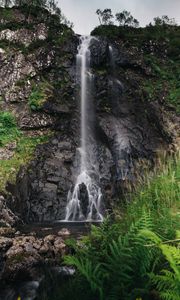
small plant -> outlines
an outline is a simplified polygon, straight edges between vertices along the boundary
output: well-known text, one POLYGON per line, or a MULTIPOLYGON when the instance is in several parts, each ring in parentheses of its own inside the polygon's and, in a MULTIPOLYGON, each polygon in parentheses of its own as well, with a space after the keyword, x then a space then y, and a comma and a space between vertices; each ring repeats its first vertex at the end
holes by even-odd
POLYGON ((11 128, 16 126, 16 122, 14 116, 9 112, 1 112, 0 115, 0 119, 1 125, 5 128, 11 128))
POLYGON ((0 190, 1 192, 5 192, 5 188, 7 181, 14 183, 16 179, 16 175, 21 165, 26 164, 31 160, 32 156, 37 145, 48 141, 50 135, 46 135, 37 137, 23 136, 22 134, 18 137, 17 141, 17 145, 13 156, 9 159, 0 160, 0 190))
POLYGON ((6 7, 7 8, 1 9, 1 18, 3 18, 9 21, 11 21, 13 18, 13 13, 11 9, 6 7))
POLYGON ((17 127, 15 117, 11 114, 13 113, 7 112, 0 112, 0 146, 3 146, 9 142, 10 142, 13 140, 17 139, 20 135, 21 134, 17 127))
POLYGON ((39 84, 40 85, 35 85, 32 89, 32 91, 29 97, 28 102, 31 109, 31 110, 36 111, 38 111, 42 109, 45 102, 51 97, 53 93, 53 89, 51 85, 46 81, 44 81, 39 84))

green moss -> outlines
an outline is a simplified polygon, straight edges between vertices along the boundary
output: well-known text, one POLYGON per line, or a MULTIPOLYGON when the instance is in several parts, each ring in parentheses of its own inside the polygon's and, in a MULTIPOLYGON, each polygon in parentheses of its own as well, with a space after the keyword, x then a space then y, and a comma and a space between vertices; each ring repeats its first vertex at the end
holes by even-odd
POLYGON ((18 129, 15 118, 12 113, 8 112, 0 112, 0 147, 4 147, 4 151, 6 151, 5 148, 8 143, 16 142, 16 147, 14 151, 13 156, 9 159, 0 160, 0 191, 5 191, 6 181, 15 182, 16 175, 21 165, 26 164, 32 157, 34 150, 38 144, 44 143, 44 142, 48 141, 50 135, 38 136, 26 136, 18 129))
POLYGON ((42 109, 45 102, 52 96, 53 92, 53 88, 51 84, 46 81, 44 81, 38 84, 39 85, 34 85, 34 86, 28 100, 28 102, 30 109, 34 111, 38 111, 42 109))
POLYGON ((12 50, 19 50, 23 53, 25 53, 23 54, 27 53, 27 48, 21 43, 14 42, 12 41, 13 42, 6 40, 0 40, 0 48, 4 49, 5 50, 9 53, 11 53, 12 50))
POLYGON ((145 64, 151 67, 153 77, 143 80, 143 89, 146 95, 146 100, 153 101, 159 100, 165 104, 173 106, 177 113, 180 113, 180 99, 179 94, 180 96, 179 73, 179 62, 177 61, 169 60, 163 61, 159 58, 153 55, 145 55, 145 64))
POLYGON ((16 178, 17 173, 21 165, 27 164, 31 159, 33 155, 35 149, 38 144, 44 143, 48 141, 50 135, 41 136, 37 137, 31 137, 21 134, 21 137, 17 138, 18 137, 14 136, 14 141, 16 138, 17 144, 17 146, 14 155, 9 159, 4 160, 0 160, 0 191, 5 191, 6 182, 8 181, 14 183, 16 178))
POLYGON ((1 8, 0 9, 0 17, 1 19, 5 19, 5 20, 9 21, 13 19, 13 10, 12 12, 11 8, 3 8, 5 9, 1 8))
POLYGON ((172 87, 169 93, 168 99, 168 103, 174 106, 175 107, 177 112, 180 113, 180 86, 176 85, 177 86, 172 87))
MULTIPOLYGON (((72 29, 71 29, 66 26, 64 26, 63 31, 59 32, 61 33, 57 35, 55 39, 53 39, 53 41, 56 47, 57 46, 61 46, 67 42, 72 36, 72 29)), ((52 36, 53 34, 54 33, 49 31, 49 36, 52 36)))

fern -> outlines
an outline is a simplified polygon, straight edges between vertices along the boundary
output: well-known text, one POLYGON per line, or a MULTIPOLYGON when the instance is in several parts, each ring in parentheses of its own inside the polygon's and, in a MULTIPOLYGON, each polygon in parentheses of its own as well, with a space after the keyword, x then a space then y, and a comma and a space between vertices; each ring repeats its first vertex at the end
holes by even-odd
POLYGON ((106 275, 102 268, 101 264, 99 264, 95 266, 94 265, 89 259, 85 258, 78 258, 74 256, 66 256, 65 258, 65 262, 66 264, 75 266, 80 273, 80 274, 84 276, 90 285, 92 291, 94 292, 98 291, 100 298, 100 300, 103 299, 103 282, 106 275))
POLYGON ((110 249, 109 254, 107 257, 107 261, 105 265, 106 269, 109 273, 109 277, 111 281, 111 289, 109 293, 108 299, 119 299, 120 294, 122 299, 127 299, 131 297, 131 295, 136 288, 137 291, 137 284, 138 286, 138 290, 144 292, 147 288, 148 284, 146 284, 147 280, 144 275, 150 270, 154 256, 154 251, 151 251, 145 247, 146 242, 145 238, 139 235, 142 229, 153 229, 153 223, 149 213, 143 210, 141 218, 135 222, 131 224, 128 232, 122 236, 120 236, 116 241, 112 241, 111 245, 109 247, 110 249))
POLYGON ((169 264, 169 269, 162 269, 160 273, 161 274, 157 274, 151 273, 150 276, 152 282, 156 287, 160 294, 161 299, 168 300, 180 300, 180 250, 178 247, 172 246, 173 245, 163 243, 161 239, 154 233, 150 231, 146 230, 140 232, 155 244, 154 245, 158 247, 162 252, 162 253, 166 260, 169 264))

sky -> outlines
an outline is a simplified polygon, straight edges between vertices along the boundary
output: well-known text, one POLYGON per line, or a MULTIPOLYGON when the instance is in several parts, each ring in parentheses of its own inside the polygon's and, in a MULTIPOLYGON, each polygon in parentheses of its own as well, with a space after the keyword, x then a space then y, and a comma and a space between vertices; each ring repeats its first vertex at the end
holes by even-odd
POLYGON ((154 17, 158 16, 167 15, 171 18, 175 18, 180 25, 180 0, 58 0, 59 6, 64 14, 74 25, 74 31, 79 34, 84 35, 88 35, 92 31, 94 27, 98 25, 99 23, 96 13, 95 13, 98 8, 103 9, 107 8, 111 8, 113 13, 119 12, 125 9, 131 12, 134 17, 139 20, 141 26, 144 26, 152 21, 154 17))

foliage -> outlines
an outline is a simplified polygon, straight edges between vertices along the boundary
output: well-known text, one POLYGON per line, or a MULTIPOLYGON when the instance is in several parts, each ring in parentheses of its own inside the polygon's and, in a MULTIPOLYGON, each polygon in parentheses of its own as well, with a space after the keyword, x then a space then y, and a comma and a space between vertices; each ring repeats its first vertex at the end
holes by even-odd
POLYGON ((56 0, 1 0, 0 4, 6 8, 14 5, 20 7, 26 6, 30 8, 34 6, 35 7, 41 7, 46 8, 51 12, 61 15, 61 11, 58 7, 57 4, 58 3, 54 1, 56 0))
MULTIPOLYGON (((139 26, 139 24, 138 20, 133 17, 129 11, 123 10, 124 11, 115 14, 116 20, 119 24, 119 26, 124 26, 124 27, 128 26, 137 27, 139 26)), ((100 25, 113 25, 112 19, 114 18, 113 13, 112 15, 112 10, 108 8, 107 8, 103 10, 99 9, 96 10, 96 14, 98 15, 98 20, 99 18, 100 25)))
POLYGON ((152 70, 152 72, 154 76, 153 77, 148 79, 149 80, 144 80, 144 90, 146 94, 146 99, 150 101, 155 101, 160 100, 162 103, 162 99, 164 99, 164 104, 166 105, 170 105, 174 107, 177 113, 180 113, 180 100, 179 96, 180 92, 179 77, 179 63, 171 60, 165 64, 164 63, 162 64, 160 59, 159 58, 152 55, 146 55, 145 58, 146 64, 150 66, 152 70))
POLYGON ((112 10, 107 8, 103 10, 99 9, 97 9, 96 13, 98 16, 100 24, 108 25, 112 24, 112 17, 113 19, 112 10))
POLYGON ((180 26, 169 25, 161 26, 157 26, 150 24, 143 28, 135 28, 135 26, 131 24, 130 26, 126 26, 106 25, 102 24, 95 28, 91 33, 92 35, 99 36, 103 36, 107 37, 111 39, 121 39, 127 42, 127 41, 131 44, 143 49, 145 52, 145 48, 143 46, 151 41, 153 45, 154 44, 161 45, 165 45, 167 49, 167 56, 171 59, 175 60, 179 60, 179 56, 180 26))
POLYGON ((143 91, 142 96, 142 101, 157 101, 167 107, 167 106, 178 113, 180 112, 180 99, 179 95, 180 91, 179 80, 180 79, 179 74, 180 63, 179 56, 180 27, 167 25, 166 27, 160 26, 148 26, 145 28, 136 28, 111 25, 101 25, 93 30, 92 35, 104 36, 114 43, 114 40, 123 41, 128 53, 130 47, 134 46, 139 49, 137 50, 142 52, 142 62, 149 73, 149 75, 142 78, 140 84, 141 88, 138 87, 138 93, 141 89, 143 91))
POLYGON ((38 84, 39 85, 34 85, 34 87, 33 87, 30 95, 28 101, 29 107, 30 105, 31 110, 36 111, 38 111, 42 109, 44 103, 51 97, 52 97, 53 91, 53 87, 46 81, 44 81, 38 84))
POLYGON ((115 39, 113 38, 121 37, 122 29, 120 33, 120 28, 118 26, 114 25, 111 25, 113 24, 107 26, 102 24, 102 25, 99 26, 94 29, 91 33, 92 36, 102 36, 106 37, 110 39, 115 39))
POLYGON ((153 19, 154 23, 155 26, 159 26, 172 25, 176 25, 176 22, 174 18, 172 18, 170 19, 167 15, 163 15, 160 19, 160 17, 156 17, 153 19))
POLYGON ((9 159, 0 160, 0 192, 5 191, 5 187, 7 182, 8 181, 12 183, 15 182, 17 173, 21 165, 22 165, 28 162, 32 157, 33 152, 37 145, 45 142, 49 140, 49 135, 45 135, 34 137, 28 136, 24 136, 22 133, 21 135, 17 137, 16 135, 11 135, 11 141, 15 140, 17 141, 17 145, 14 153, 12 157, 9 159))
MULTIPOLYGON (((74 24, 70 22, 62 12, 60 8, 58 6, 58 2, 54 0, 0 0, 0 6, 4 7, 5 9, 1 11, 1 16, 10 22, 12 22, 12 30, 13 28, 13 22, 15 27, 16 25, 17 27, 16 21, 18 20, 14 19, 12 8, 13 10, 13 6, 18 7, 25 14, 26 18, 25 17, 25 22, 20 24, 24 26, 23 27, 28 24, 29 24, 30 15, 31 15, 37 18, 37 20, 43 16, 44 16, 44 20, 43 21, 49 22, 49 20, 52 21, 52 19, 56 19, 56 24, 64 24, 72 29, 73 25, 74 24)), ((5 24, 1 24, 1 27, 6 26, 8 26, 5 24)), ((9 28, 10 24, 8 24, 9 28)))
POLYGON ((65 257, 65 263, 76 267, 78 271, 78 275, 87 281, 92 292, 92 299, 96 295, 97 299, 101 299, 105 300, 114 299, 122 300, 127 299, 134 300, 138 298, 147 299, 154 299, 154 293, 162 299, 178 299, 179 287, 179 257, 178 240, 175 235, 176 231, 179 227, 178 200, 178 196, 180 191, 178 180, 180 176, 180 162, 178 158, 176 165, 173 159, 167 165, 163 167, 162 173, 158 173, 150 181, 148 178, 146 187, 138 191, 133 202, 127 206, 124 212, 124 216, 118 221, 117 217, 115 223, 111 224, 110 219, 105 221, 100 227, 92 226, 92 230, 89 236, 84 238, 74 246, 75 255, 65 257))
POLYGON ((125 10, 123 11, 115 14, 116 18, 116 19, 119 24, 119 26, 127 26, 138 27, 139 25, 139 24, 138 20, 133 17, 130 12, 129 12, 125 10))
POLYGON ((16 122, 15 116, 10 112, 0 112, 0 147, 6 148, 10 144, 14 143, 14 147, 11 158, 4 159, 0 160, 0 191, 5 191, 6 182, 9 181, 14 182, 18 171, 21 165, 28 162, 32 156, 34 150, 37 145, 47 141, 50 135, 34 136, 25 136, 18 128, 16 122))
POLYGON ((5 18, 7 20, 11 20, 12 18, 12 11, 10 9, 6 8, 2 10, 1 11, 1 18, 5 18))
POLYGON ((165 270, 165 268, 160 271, 160 274, 156 274, 152 273, 150 275, 152 282, 156 287, 159 292, 160 296, 161 299, 168 300, 179 300, 180 298, 180 250, 178 244, 180 245, 180 239, 179 232, 177 232, 177 239, 173 241, 169 241, 164 243, 162 241, 157 235, 150 231, 142 230, 142 234, 151 240, 154 244, 155 245, 147 245, 152 247, 156 246, 159 248, 169 264, 168 269, 166 268, 165 270), (170 243, 175 244, 175 243, 178 245, 171 245, 170 243))
POLYGON ((0 112, 0 147, 3 146, 12 140, 13 137, 17 137, 16 138, 20 136, 20 131, 17 129, 15 117, 9 112, 0 112))

